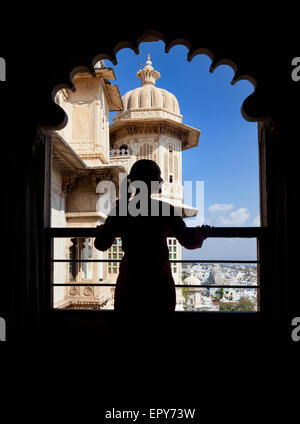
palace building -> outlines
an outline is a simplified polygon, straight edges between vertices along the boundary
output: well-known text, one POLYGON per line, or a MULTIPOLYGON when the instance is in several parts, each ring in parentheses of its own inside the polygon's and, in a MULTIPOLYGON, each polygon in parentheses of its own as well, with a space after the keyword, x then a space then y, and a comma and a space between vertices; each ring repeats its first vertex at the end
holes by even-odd
MULTIPOLYGON (((163 181, 162 194, 152 195, 181 209, 183 217, 197 216, 198 210, 183 204, 182 168, 182 151, 198 145, 200 134, 199 130, 183 124, 178 102, 174 94, 156 86, 156 82, 160 77, 160 73, 154 69, 149 54, 145 67, 137 72, 137 76, 141 81, 141 86, 128 92, 121 98, 118 87, 110 82, 116 79, 112 68, 106 68, 103 61, 97 62, 94 75, 86 71, 79 71, 73 78, 74 91, 64 88, 57 92, 55 101, 66 111, 68 122, 64 129, 53 132, 52 171, 52 212, 51 223, 52 227, 95 227, 105 222, 106 214, 101 209, 100 194, 96 192, 100 181, 112 181, 118 187, 120 173, 128 173, 134 162, 140 159, 151 159, 157 162, 161 169, 163 181), (117 111, 112 124, 109 125, 109 111, 117 111)), ((56 259, 76 260, 78 262, 55 263, 54 274, 54 283, 66 283, 70 285, 54 287, 54 307, 73 309, 90 309, 113 308, 113 287, 119 272, 119 261, 123 256, 121 239, 117 238, 107 252, 98 252, 93 245, 93 238, 77 239, 55 239, 54 252, 56 259), (112 262, 84 262, 85 259, 107 259, 112 262), (105 286, 88 285, 93 284, 108 284, 105 286)), ((171 260, 181 260, 181 247, 176 239, 168 238, 169 256, 171 260)), ((181 264, 172 262, 172 272, 176 285, 181 283, 181 264)), ((177 289, 177 304, 183 303, 181 289, 177 289)), ((142 240, 140 249, 147 240, 142 240)))

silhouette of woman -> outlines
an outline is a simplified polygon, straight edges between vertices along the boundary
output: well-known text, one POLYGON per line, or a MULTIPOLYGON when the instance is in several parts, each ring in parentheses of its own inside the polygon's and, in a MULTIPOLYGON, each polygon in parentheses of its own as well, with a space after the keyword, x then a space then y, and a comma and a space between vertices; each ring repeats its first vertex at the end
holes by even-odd
POLYGON ((188 249, 200 248, 209 231, 209 226, 188 228, 180 215, 176 214, 174 207, 165 202, 151 198, 151 190, 154 194, 152 182, 156 182, 156 192, 161 193, 160 186, 163 182, 159 166, 154 161, 143 159, 134 163, 127 178, 127 185, 131 182, 143 182, 146 187, 146 199, 141 197, 142 191, 137 189, 132 200, 126 199, 127 216, 120 216, 120 203, 123 199, 117 200, 115 208, 111 211, 103 225, 97 227, 98 231, 94 244, 98 250, 104 251, 110 248, 116 237, 121 237, 124 255, 120 264, 120 271, 116 282, 114 310, 125 312, 156 313, 171 312, 175 310, 176 300, 176 295, 174 282, 169 261, 169 252, 167 244, 167 237, 175 237, 181 245, 188 249), (148 209, 137 215, 130 212, 132 206, 142 205, 148 209))

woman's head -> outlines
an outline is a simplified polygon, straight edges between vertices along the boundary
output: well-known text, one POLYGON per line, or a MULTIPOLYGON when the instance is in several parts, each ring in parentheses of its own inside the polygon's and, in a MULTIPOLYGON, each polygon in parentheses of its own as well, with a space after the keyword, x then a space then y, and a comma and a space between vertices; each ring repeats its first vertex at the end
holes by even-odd
MULTIPOLYGON (((160 168, 156 162, 152 160, 142 159, 135 162, 132 166, 129 174, 127 178, 128 182, 141 181, 145 182, 147 184, 149 191, 151 188, 151 182, 156 182, 160 185, 164 181, 161 177, 161 172, 160 168)), ((153 184, 152 186, 152 193, 153 191, 153 184)), ((161 190, 159 187, 159 193, 161 190)))

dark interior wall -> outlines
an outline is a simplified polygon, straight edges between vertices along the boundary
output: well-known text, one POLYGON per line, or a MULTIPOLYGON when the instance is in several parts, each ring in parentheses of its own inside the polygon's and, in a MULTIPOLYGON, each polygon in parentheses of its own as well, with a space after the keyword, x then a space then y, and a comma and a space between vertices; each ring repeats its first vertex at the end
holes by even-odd
MULTIPOLYGON (((244 102, 242 109, 246 119, 260 122, 267 148, 266 155, 266 192, 268 207, 267 215, 270 234, 268 249, 268 314, 266 321, 270 320, 274 337, 278 325, 282 339, 288 341, 291 318, 299 314, 299 289, 296 283, 295 258, 292 254, 292 241, 297 238, 297 233, 291 225, 296 190, 295 179, 297 168, 296 146, 299 138, 299 108, 300 82, 294 82, 291 77, 291 60, 300 53, 295 46, 296 37, 290 20, 289 31, 281 31, 285 17, 272 15, 271 11, 264 16, 259 11, 246 22, 243 15, 219 21, 192 19, 193 13, 173 15, 171 20, 158 14, 140 19, 132 19, 131 15, 115 16, 106 10, 106 19, 78 23, 70 18, 64 23, 56 16, 57 24, 47 23, 43 16, 37 17, 33 23, 12 24, 1 37, 0 56, 5 57, 7 65, 7 81, 0 84, 3 189, 4 235, 6 255, 2 281, 1 316, 7 317, 9 332, 12 338, 20 337, 26 328, 35 336, 35 331, 44 327, 42 319, 45 302, 45 249, 43 232, 44 218, 43 203, 44 169, 45 137, 36 138, 37 126, 42 125, 53 128, 61 126, 65 119, 64 113, 52 100, 53 88, 63 85, 71 86, 70 73, 75 67, 82 66, 92 70, 93 59, 108 58, 115 62, 118 49, 125 46, 137 50, 140 41, 163 39, 167 50, 177 43, 182 43, 189 47, 188 58, 203 52, 212 56, 212 67, 222 63, 229 63, 236 69, 235 79, 247 74, 257 82, 257 89, 244 102)), ((87 328, 87 324, 77 314, 76 319, 87 328)))

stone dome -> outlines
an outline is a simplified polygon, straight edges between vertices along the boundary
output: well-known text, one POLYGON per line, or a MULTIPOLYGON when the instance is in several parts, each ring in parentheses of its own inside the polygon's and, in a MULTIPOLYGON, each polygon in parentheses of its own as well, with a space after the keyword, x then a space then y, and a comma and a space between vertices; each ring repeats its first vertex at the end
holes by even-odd
POLYGON ((199 285, 201 284, 200 280, 196 277, 194 276, 194 272, 192 269, 190 272, 190 275, 183 280, 183 284, 188 285, 199 285))
POLYGON ((128 92, 122 97, 123 106, 125 111, 136 109, 144 108, 148 109, 155 108, 162 108, 168 111, 179 115, 180 111, 178 102, 175 96, 171 93, 164 89, 153 86, 147 84, 135 89, 128 92))
POLYGON ((153 68, 150 60, 150 56, 148 54, 148 59, 144 68, 137 72, 137 77, 141 80, 142 86, 134 89, 128 92, 122 97, 123 107, 123 111, 117 113, 114 120, 118 120, 127 117, 138 117, 136 116, 128 116, 128 113, 139 110, 149 111, 150 114, 154 110, 168 113, 166 117, 182 122, 182 118, 177 98, 171 93, 164 89, 156 87, 155 84, 156 80, 160 78, 160 73, 153 68))

